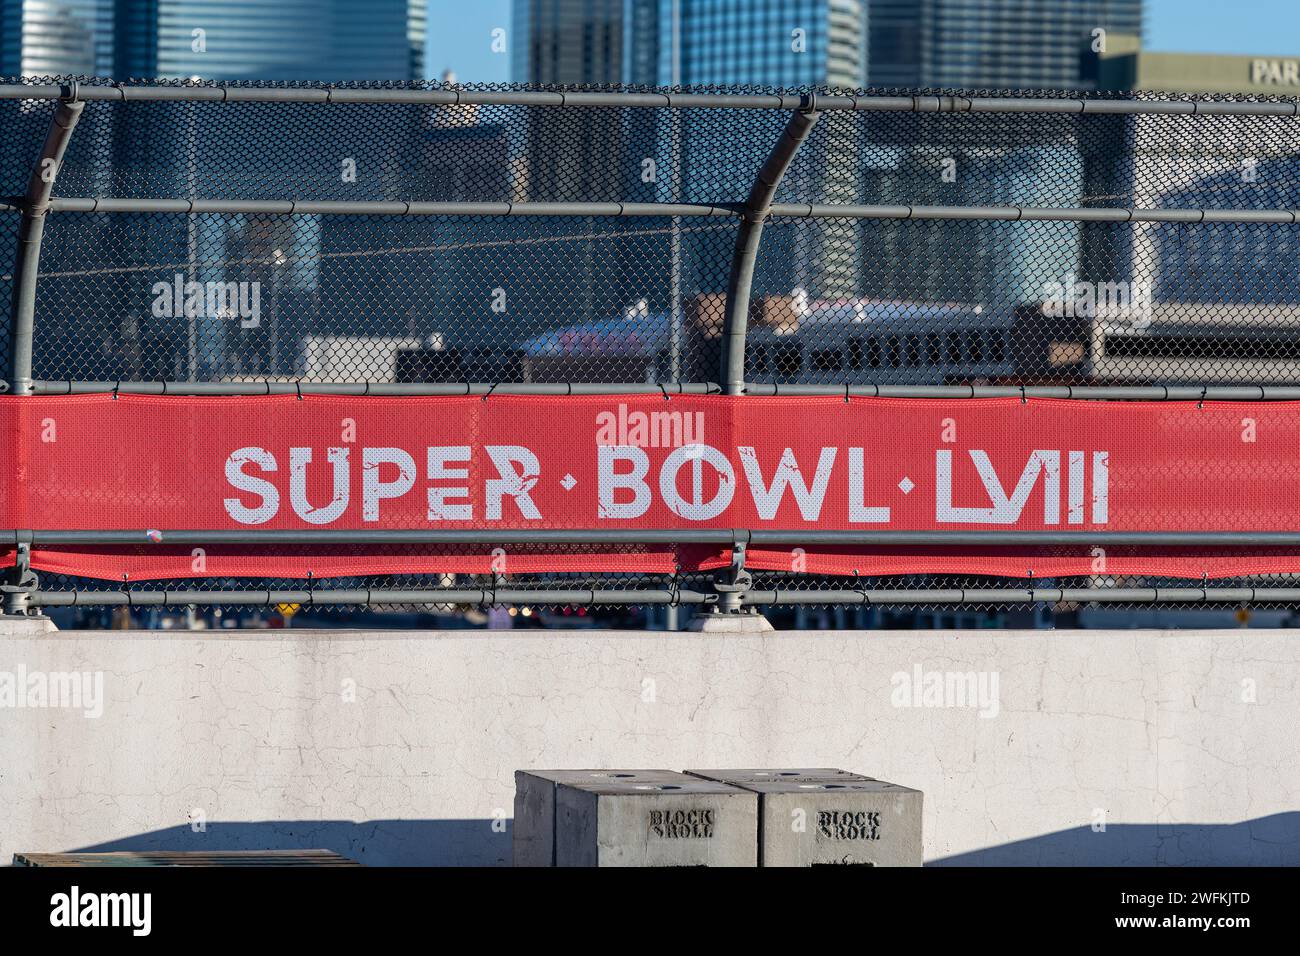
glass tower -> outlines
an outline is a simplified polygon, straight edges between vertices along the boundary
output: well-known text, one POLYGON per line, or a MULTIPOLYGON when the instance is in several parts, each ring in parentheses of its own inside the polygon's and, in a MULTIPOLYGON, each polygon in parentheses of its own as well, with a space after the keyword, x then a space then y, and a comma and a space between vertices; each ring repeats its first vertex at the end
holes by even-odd
POLYGON ((1002 88, 1085 88, 1092 85, 1083 68, 1084 52, 1111 33, 1142 35, 1143 0, 870 0, 869 80, 872 86, 893 87, 1002 88))
POLYGON ((113 71, 114 0, 0 0, 0 75, 38 77, 42 76, 107 74, 113 71))

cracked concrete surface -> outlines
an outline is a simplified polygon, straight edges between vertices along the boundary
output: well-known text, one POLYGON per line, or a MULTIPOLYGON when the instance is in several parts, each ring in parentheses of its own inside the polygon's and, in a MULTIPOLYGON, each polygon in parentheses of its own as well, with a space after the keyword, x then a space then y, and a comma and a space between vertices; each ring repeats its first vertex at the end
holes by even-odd
POLYGON ((199 849, 324 845, 369 863, 509 864, 514 769, 536 767, 835 766, 923 790, 925 859, 961 863, 1300 863, 1300 633, 1243 631, 813 632, 734 635, 626 632, 80 632, 0 636, 0 672, 103 671, 104 714, 93 720, 72 709, 0 707, 0 862, 18 851, 57 851, 89 847, 199 849), (975 706, 895 706, 893 676, 923 672, 998 674, 998 714, 983 718, 975 706))

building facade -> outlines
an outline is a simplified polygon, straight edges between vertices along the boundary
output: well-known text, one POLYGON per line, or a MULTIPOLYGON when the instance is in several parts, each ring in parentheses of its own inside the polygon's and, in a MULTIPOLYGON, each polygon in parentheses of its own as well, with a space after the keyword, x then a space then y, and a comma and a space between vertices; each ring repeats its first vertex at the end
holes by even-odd
POLYGON ((1142 35, 1143 0, 870 0, 869 81, 876 87, 937 87, 967 89, 1076 89, 1091 86, 1083 53, 1095 43, 1104 48, 1112 34, 1142 35))
MULTIPOLYGON (((1297 354, 1294 344, 1300 329, 1300 247, 1292 227, 1263 224, 1207 224, 1190 227, 1139 221, 1114 236, 1094 228, 1097 239, 1086 244, 1085 277, 1091 280, 1149 284, 1155 320, 1134 331, 1122 317, 1093 332, 1093 359, 1114 374, 1136 374, 1149 367, 1169 381, 1295 381, 1297 354), (1105 343, 1121 342, 1127 357, 1113 358, 1105 343)), ((1088 194, 1110 197, 1107 204, 1152 209, 1294 209, 1300 202, 1300 147, 1275 118, 1240 115, 1206 116, 1194 122, 1148 115, 1105 118, 1113 130, 1106 140, 1125 145, 1089 159, 1088 194)), ((1300 58, 1144 52, 1136 37, 1119 37, 1091 63, 1098 87, 1104 90, 1263 96, 1300 94, 1300 58)))

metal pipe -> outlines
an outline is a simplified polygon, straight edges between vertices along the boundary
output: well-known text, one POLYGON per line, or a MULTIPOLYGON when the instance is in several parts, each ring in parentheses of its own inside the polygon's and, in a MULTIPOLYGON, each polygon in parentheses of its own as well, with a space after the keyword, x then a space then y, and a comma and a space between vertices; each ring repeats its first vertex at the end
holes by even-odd
MULTIPOLYGON (((349 589, 279 590, 129 590, 79 589, 64 591, 37 591, 29 596, 32 607, 208 605, 274 606, 283 604, 376 606, 410 604, 531 605, 697 605, 718 603, 717 593, 666 588, 648 589, 411 589, 355 588, 349 589)), ((740 603, 748 608, 776 605, 923 605, 1063 603, 1188 604, 1228 603, 1236 604, 1300 602, 1300 588, 1206 587, 1188 588, 1065 588, 750 590, 739 595, 740 603)))
POLYGON ((1300 386, 1257 385, 1253 386, 1176 385, 1170 386, 1092 386, 1070 385, 1037 386, 820 384, 753 383, 747 381, 744 394, 751 396, 828 396, 918 398, 943 399, 1004 398, 1008 397, 1119 401, 1288 401, 1300 400, 1300 386))
POLYGON ((836 218, 902 220, 973 220, 1094 222, 1217 223, 1254 223, 1291 225, 1297 223, 1297 212, 1290 210, 1099 208, 1008 206, 929 206, 783 203, 771 205, 771 216, 790 218, 836 218))
MULTIPOLYGON (((471 105, 520 105, 524 106, 798 110, 804 108, 805 98, 794 94, 715 94, 660 92, 569 92, 534 90, 487 91, 483 90, 241 86, 183 86, 90 84, 77 86, 77 96, 84 101, 155 101, 174 102, 346 104, 378 103, 444 106, 471 105)), ((1300 115, 1300 101, 1289 99, 1267 101, 1184 98, 1160 100, 1043 97, 899 95, 817 95, 818 111, 953 113, 1089 114, 1112 115, 1251 115, 1288 117, 1300 115)), ((0 84, 0 100, 50 100, 68 97, 69 87, 49 84, 0 84)))
POLYGON ((1295 225, 1298 212, 1284 209, 1176 209, 1001 206, 948 206, 775 203, 747 212, 750 203, 693 204, 681 203, 561 202, 467 202, 177 199, 173 198, 105 198, 69 197, 50 200, 46 211, 65 213, 150 213, 209 214, 533 217, 742 217, 743 221, 737 244, 738 253, 751 264, 763 223, 768 217, 897 220, 1036 221, 1199 224, 1226 223, 1295 225))
POLYGON ((1128 604, 1183 603, 1291 603, 1300 601, 1300 588, 1183 587, 1157 588, 1067 588, 987 589, 791 590, 750 590, 742 596, 746 606, 842 604, 853 605, 891 605, 1071 603, 1124 603, 1128 604))
MULTIPOLYGON (((704 395, 721 393, 719 383, 468 383, 458 382, 436 383, 337 383, 278 381, 218 382, 163 381, 159 382, 32 380, 31 394, 58 395, 104 393, 162 395, 272 395, 276 394, 380 396, 459 395, 704 395)), ((1300 401, 1300 386, 1190 386, 1102 386, 1068 385, 1033 386, 821 384, 745 382, 745 396, 830 396, 956 399, 1013 397, 1118 401, 1300 401)))
POLYGON ((694 395, 717 394, 722 390, 716 383, 501 383, 394 383, 388 382, 334 383, 279 381, 219 382, 138 382, 45 380, 32 382, 32 393, 40 395, 58 395, 104 393, 157 395, 321 395, 388 396, 587 395, 694 395))
POLYGON ((65 213, 138 213, 313 215, 443 216, 514 217, 734 217, 740 215, 738 204, 712 204, 605 202, 439 202, 287 200, 231 200, 156 198, 98 198, 70 197, 53 200, 49 205, 50 211, 65 213))
POLYGON ((99 606, 220 605, 270 606, 283 604, 316 605, 353 605, 440 604, 504 605, 699 604, 714 603, 718 597, 710 592, 670 588, 632 589, 598 589, 576 588, 541 590, 510 588, 448 589, 444 588, 410 589, 355 589, 263 590, 101 590, 37 591, 30 596, 30 605, 37 607, 99 606))
POLYGON ((45 218, 51 204, 51 193, 71 136, 84 107, 82 102, 63 100, 55 108, 45 139, 29 177, 22 203, 23 212, 18 234, 12 290, 9 383, 14 394, 27 395, 31 393, 36 288, 45 218))
POLYGON ((776 190, 802 144, 819 119, 819 114, 811 108, 792 114, 775 146, 758 172, 743 208, 743 217, 736 239, 729 271, 722 339, 722 383, 727 394, 742 394, 744 384, 745 342, 752 281, 764 223, 769 213, 776 190))
POLYGON ((1070 545, 1101 545, 1147 547, 1300 547, 1300 531, 1187 531, 1165 532, 1072 531, 908 531, 733 529, 530 529, 326 529, 292 530, 239 529, 85 530, 25 529, 0 531, 0 544, 51 547, 85 545, 312 544, 617 544, 632 543, 796 546, 808 544, 873 547, 1024 547, 1070 545))

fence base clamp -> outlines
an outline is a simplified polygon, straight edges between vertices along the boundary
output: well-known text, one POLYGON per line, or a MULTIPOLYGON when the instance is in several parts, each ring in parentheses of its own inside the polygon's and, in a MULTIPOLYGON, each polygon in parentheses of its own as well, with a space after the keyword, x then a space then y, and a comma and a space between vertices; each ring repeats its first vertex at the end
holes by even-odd
POLYGON ((30 567, 31 547, 29 543, 18 543, 16 547, 16 555, 14 567, 9 570, 4 581, 0 586, 0 595, 3 595, 3 607, 0 611, 0 616, 32 616, 33 612, 30 602, 30 596, 38 590, 39 583, 37 573, 30 567))

